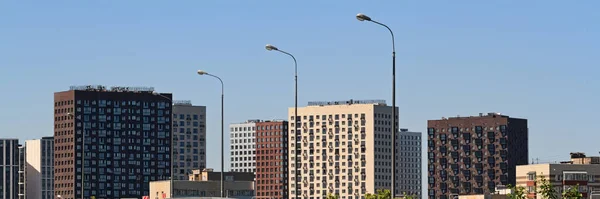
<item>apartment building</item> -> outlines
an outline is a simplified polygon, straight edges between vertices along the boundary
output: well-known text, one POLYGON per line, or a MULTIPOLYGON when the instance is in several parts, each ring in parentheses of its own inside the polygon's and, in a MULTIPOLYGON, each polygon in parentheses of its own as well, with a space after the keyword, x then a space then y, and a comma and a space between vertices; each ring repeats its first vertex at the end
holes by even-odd
POLYGON ((247 120, 246 122, 233 124, 230 125, 230 133, 231 165, 230 170, 236 172, 256 172, 256 144, 255 140, 256 128, 256 123, 261 121, 259 120, 247 120))
POLYGON ((480 114, 478 116, 441 118, 441 120, 428 120, 428 198, 450 199, 457 195, 477 195, 493 193, 496 186, 501 185, 515 184, 515 173, 517 165, 526 165, 528 161, 528 128, 526 119, 513 118, 497 113, 480 114))
POLYGON ((173 101, 173 108, 173 159, 174 179, 179 180, 187 180, 189 174, 193 170, 206 168, 206 107, 192 105, 191 101, 173 101))
POLYGON ((53 137, 43 137, 42 139, 30 140, 25 141, 26 150, 25 151, 26 155, 25 160, 26 164, 25 166, 26 192, 25 191, 27 198, 46 199, 52 199, 56 198, 54 191, 54 141, 53 137))
MULTIPOLYGON (((600 191, 600 164, 577 164, 565 163, 563 164, 543 164, 521 165, 516 167, 516 186, 521 186, 526 188, 528 198, 532 198, 543 199, 542 195, 537 193, 540 185, 539 182, 542 178, 547 179, 555 189, 557 193, 561 193, 569 188, 577 186, 582 194, 583 198, 587 198, 591 194, 597 196, 600 191)), ((562 198, 561 194, 557 194, 558 198, 562 198)))
POLYGON ((18 198, 19 190, 19 159, 20 155, 19 150, 20 145, 19 144, 18 139, 0 139, 0 199, 13 199, 18 198))
POLYGON ((256 198, 273 199, 287 199, 288 197, 288 144, 288 122, 283 120, 268 120, 266 121, 261 121, 256 123, 256 192, 256 198))
POLYGON ((288 109, 288 115, 290 119, 289 127, 290 131, 289 136, 289 198, 324 198, 329 194, 339 195, 341 199, 358 199, 369 193, 374 193, 378 189, 390 189, 392 174, 392 107, 386 105, 384 100, 350 100, 349 101, 309 102, 307 107, 298 107, 298 118, 294 117, 295 113, 293 107, 288 109))
POLYGON ((54 171, 55 179, 54 184, 55 194, 65 199, 86 198, 139 198, 149 194, 149 181, 170 179, 171 174, 171 137, 172 95, 168 93, 155 93, 153 88, 137 87, 113 87, 109 88, 102 86, 73 86, 67 91, 54 93, 54 171))
POLYGON ((27 198, 26 193, 26 150, 25 152, 26 148, 24 145, 19 145, 18 149, 19 153, 19 172, 18 170, 19 175, 19 179, 18 184, 19 188, 18 197, 19 199, 23 199, 27 198))
POLYGON ((400 194, 413 195, 417 196, 417 198, 421 198, 422 192, 421 183, 422 185, 422 164, 421 160, 422 156, 422 147, 421 132, 411 132, 407 129, 400 129, 400 131, 397 135, 398 139, 397 140, 398 147, 396 147, 396 170, 397 168, 396 177, 396 193, 400 194))

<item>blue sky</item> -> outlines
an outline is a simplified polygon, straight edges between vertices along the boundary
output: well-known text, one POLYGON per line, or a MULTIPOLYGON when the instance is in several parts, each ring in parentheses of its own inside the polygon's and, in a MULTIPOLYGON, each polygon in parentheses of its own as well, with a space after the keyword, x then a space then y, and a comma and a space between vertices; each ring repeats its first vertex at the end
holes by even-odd
MULTIPOLYGON (((286 118, 287 107, 293 106, 293 61, 283 54, 265 51, 264 45, 269 43, 295 55, 299 66, 299 101, 302 106, 308 101, 362 99, 391 99, 391 44, 387 30, 374 24, 356 21, 355 14, 362 12, 390 26, 396 34, 398 101, 401 125, 414 131, 426 131, 426 120, 459 115, 475 115, 481 112, 500 112, 511 116, 529 119, 530 137, 530 157, 545 161, 564 160, 572 150, 597 155, 598 131, 595 127, 600 106, 600 84, 597 54, 600 50, 599 2, 593 1, 358 1, 106 1, 0 1, 0 91, 0 137, 14 137, 24 140, 53 134, 53 92, 65 90, 71 85, 94 84, 136 86, 152 86, 161 92, 173 92, 176 99, 188 99, 199 105, 206 105, 208 112, 208 151, 217 151, 219 136, 219 84, 215 79, 197 76, 195 70, 202 69, 221 77, 226 85, 226 124, 256 118, 261 119, 286 118)), ((208 167, 219 168, 218 153, 208 154, 208 167)))

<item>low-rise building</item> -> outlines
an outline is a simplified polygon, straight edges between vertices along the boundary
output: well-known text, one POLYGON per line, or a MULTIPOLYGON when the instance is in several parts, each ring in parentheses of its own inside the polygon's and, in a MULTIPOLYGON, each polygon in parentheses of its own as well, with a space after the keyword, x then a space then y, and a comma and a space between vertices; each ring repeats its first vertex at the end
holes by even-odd
MULTIPOLYGON (((220 181, 173 181, 165 180, 163 181, 158 181, 150 182, 150 193, 149 198, 155 199, 156 198, 163 199, 174 198, 188 198, 197 197, 202 198, 219 197, 221 193, 220 190, 220 181), (171 195, 171 189, 173 193, 172 197, 168 197, 171 195)), ((250 199, 255 196, 254 189, 254 181, 225 181, 224 184, 225 190, 224 197, 242 199, 250 199)))
MULTIPOLYGON (((201 169, 192 170, 192 173, 188 175, 189 182, 190 181, 220 181, 221 179, 221 172, 216 172, 212 169, 209 168, 205 169, 199 170, 201 169)), ((223 175, 225 179, 225 181, 254 181, 255 177, 254 173, 248 172, 224 172, 223 175)))
POLYGON ((589 193, 596 192, 600 192, 600 164, 534 164, 532 165, 525 165, 517 166, 516 173, 516 186, 524 186, 529 198, 535 198, 542 199, 541 194, 537 194, 537 190, 540 186, 539 182, 542 177, 547 180, 554 186, 557 193, 561 193, 571 187, 578 186, 584 198, 587 198, 589 193))

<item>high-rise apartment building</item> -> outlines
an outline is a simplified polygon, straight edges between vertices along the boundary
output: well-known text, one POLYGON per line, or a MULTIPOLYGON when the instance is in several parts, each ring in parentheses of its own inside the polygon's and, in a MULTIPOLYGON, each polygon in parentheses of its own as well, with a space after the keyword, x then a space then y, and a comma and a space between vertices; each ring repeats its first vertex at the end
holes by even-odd
POLYGON ((528 163, 528 128, 526 119, 513 118, 497 113, 490 113, 486 115, 480 113, 479 116, 442 118, 441 120, 428 120, 428 196, 432 199, 451 199, 457 195, 484 194, 494 193, 496 185, 504 185, 515 184, 515 173, 517 165, 524 165, 528 163))
POLYGON ((230 132, 231 166, 231 171, 238 172, 255 172, 256 166, 256 151, 255 149, 256 145, 255 141, 256 125, 261 120, 249 120, 243 123, 230 124, 230 132))
POLYGON ((414 195, 421 199, 422 191, 421 185, 422 183, 422 164, 421 159, 422 157, 421 132, 411 132, 406 129, 400 129, 400 131, 397 135, 397 141, 398 147, 396 147, 396 170, 397 168, 396 177, 396 193, 401 194, 414 195))
POLYGON ((384 100, 351 100, 349 101, 327 102, 309 102, 308 107, 298 107, 298 117, 294 119, 294 108, 289 108, 288 114, 290 121, 289 146, 289 198, 296 198, 296 187, 299 191, 298 198, 324 198, 329 194, 334 194, 343 199, 358 199, 369 193, 374 193, 378 189, 391 189, 392 147, 392 107, 386 105, 384 100), (296 169, 295 154, 299 157, 297 171, 296 169), (296 151, 296 141, 300 145, 296 151), (294 129, 298 130, 296 138, 294 129))
POLYGON ((55 122, 54 137, 54 150, 55 154, 54 163, 54 185, 55 193, 65 199, 81 198, 82 194, 86 198, 138 198, 149 195, 149 181, 170 179, 171 173, 171 137, 172 95, 167 93, 161 94, 154 93, 152 88, 120 87, 113 87, 109 89, 103 86, 79 86, 66 91, 54 93, 54 118, 55 122), (84 183, 82 192, 82 178, 84 183))
POLYGON ((27 198, 46 199, 52 199, 56 198, 54 191, 54 141, 53 137, 44 137, 41 139, 25 141, 26 150, 26 156, 25 177, 27 185, 26 190, 26 194, 27 198))
POLYGON ((273 199, 288 199, 288 122, 281 120, 274 120, 272 121, 262 121, 256 123, 256 194, 256 198, 273 199))
POLYGON ((179 180, 187 180, 190 173, 195 169, 202 169, 206 168, 206 106, 195 106, 189 101, 174 101, 173 110, 173 140, 174 142, 173 147, 174 161, 173 165, 174 171, 174 179, 179 180))
POLYGON ((18 198, 21 199, 25 199, 26 197, 26 155, 26 147, 23 145, 19 145, 18 149, 19 153, 19 172, 18 170, 19 175, 19 179, 18 183, 19 189, 18 198))
POLYGON ((0 199, 13 199, 18 198, 19 190, 19 146, 18 139, 0 139, 0 199))

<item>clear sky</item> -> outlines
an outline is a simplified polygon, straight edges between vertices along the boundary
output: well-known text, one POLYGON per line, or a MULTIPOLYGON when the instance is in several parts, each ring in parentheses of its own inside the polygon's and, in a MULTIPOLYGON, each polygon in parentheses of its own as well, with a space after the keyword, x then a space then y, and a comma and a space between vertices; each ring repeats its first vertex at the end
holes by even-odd
POLYGON ((293 61, 283 54, 266 51, 263 45, 270 43, 297 56, 299 71, 299 103, 303 106, 309 101, 360 99, 386 99, 391 105, 391 46, 389 33, 384 28, 371 23, 357 21, 354 16, 361 11, 395 30, 396 39, 398 76, 397 100, 400 110, 400 125, 413 131, 426 132, 426 120, 459 115, 476 115, 481 112, 500 112, 511 116, 529 119, 530 139, 530 158, 539 158, 539 162, 567 159, 569 152, 580 151, 597 156, 599 135, 597 129, 600 97, 600 55, 599 1, 510 0, 504 1, 306 1, 110 1, 58 1, 0 1, 0 137, 14 137, 24 140, 53 134, 53 92, 65 90, 71 85, 95 84, 133 86, 152 86, 161 92, 173 92, 176 99, 188 99, 199 105, 208 106, 208 167, 219 168, 219 84, 215 79, 197 76, 196 70, 201 69, 222 77, 226 85, 226 124, 252 119, 285 119, 287 108, 293 106, 293 61))

